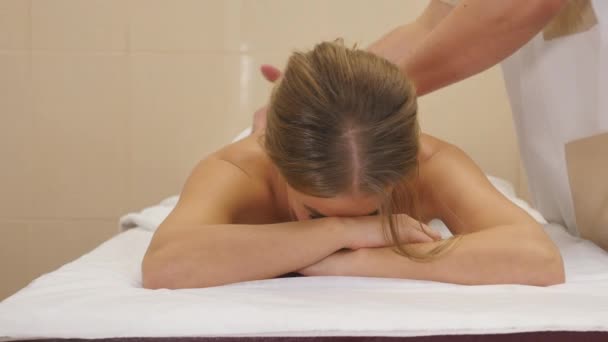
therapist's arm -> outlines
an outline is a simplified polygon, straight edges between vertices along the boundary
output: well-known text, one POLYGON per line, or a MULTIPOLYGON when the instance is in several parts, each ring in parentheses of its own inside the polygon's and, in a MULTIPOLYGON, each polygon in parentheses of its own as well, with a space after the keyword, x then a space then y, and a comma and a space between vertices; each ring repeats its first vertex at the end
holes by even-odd
POLYGON ((416 84, 418 94, 422 95, 476 74, 498 63, 513 53, 526 43, 544 27, 559 11, 565 0, 462 0, 450 11, 450 6, 438 0, 431 0, 426 10, 413 22, 402 26, 392 31, 370 46, 369 50, 382 56, 397 64, 416 84))
POLYGON ((410 54, 428 35, 452 10, 452 6, 438 0, 431 0, 425 9, 416 19, 409 23, 399 26, 387 33, 367 47, 367 50, 386 59, 398 65, 402 63, 410 54))

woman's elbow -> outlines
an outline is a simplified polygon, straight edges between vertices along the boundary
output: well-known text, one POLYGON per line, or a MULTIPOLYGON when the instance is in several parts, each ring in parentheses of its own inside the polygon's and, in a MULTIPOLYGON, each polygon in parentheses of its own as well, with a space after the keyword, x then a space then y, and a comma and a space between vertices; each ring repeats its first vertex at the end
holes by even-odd
MULTIPOLYGON (((189 285, 187 279, 183 275, 184 273, 179 271, 179 266, 176 261, 162 256, 157 253, 147 253, 142 262, 141 268, 142 276, 142 287, 146 289, 178 289, 196 287, 189 285)), ((206 287, 204 286, 195 286, 198 287, 206 287)))
POLYGON ((150 274, 149 272, 145 273, 142 272, 142 288, 147 289, 154 290, 166 288, 169 288, 164 280, 156 275, 157 274, 150 274))
POLYGON ((170 278, 167 274, 166 267, 162 267, 163 263, 155 255, 146 254, 143 261, 141 266, 142 280, 142 288, 148 289, 175 288, 174 284, 171 284, 170 278))
POLYGON ((165 255, 158 255, 158 253, 147 253, 141 265, 142 283, 142 287, 146 289, 175 289, 198 288, 204 288, 222 285, 230 283, 215 272, 217 270, 207 265, 196 265, 194 270, 191 261, 165 255))
POLYGON ((544 286, 548 286, 561 284, 565 282, 565 273, 563 260, 558 248, 551 243, 551 245, 546 247, 539 247, 536 252, 537 266, 533 276, 534 281, 529 285, 544 286))

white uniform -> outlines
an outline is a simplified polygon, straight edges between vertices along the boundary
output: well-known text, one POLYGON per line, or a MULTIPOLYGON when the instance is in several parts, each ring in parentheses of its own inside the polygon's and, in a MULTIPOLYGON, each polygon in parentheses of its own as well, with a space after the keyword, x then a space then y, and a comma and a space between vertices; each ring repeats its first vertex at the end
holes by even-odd
MULTIPOLYGON (((570 142, 608 132, 608 0, 596 0, 591 2, 597 20, 588 30, 563 36, 546 41, 542 32, 502 63, 503 73, 511 103, 521 156, 527 176, 533 203, 548 221, 563 224, 572 234, 579 234, 566 161, 565 146, 570 142)), ((594 158, 598 158, 597 150, 606 151, 603 155, 602 172, 595 170, 595 179, 604 183, 594 188, 605 193, 592 195, 604 203, 602 224, 606 227, 594 227, 608 232, 608 222, 604 222, 608 216, 608 162, 608 139, 604 139, 593 147, 596 151, 594 158)))
MULTIPOLYGON (((527 175, 533 203, 548 221, 560 223, 566 226, 570 232, 578 234, 574 209, 566 164, 565 146, 568 142, 608 132, 608 1, 598 0, 592 3, 598 23, 586 31, 546 41, 541 33, 501 64, 511 104, 523 162, 527 175)), ((608 158, 608 148, 604 157, 608 158)))

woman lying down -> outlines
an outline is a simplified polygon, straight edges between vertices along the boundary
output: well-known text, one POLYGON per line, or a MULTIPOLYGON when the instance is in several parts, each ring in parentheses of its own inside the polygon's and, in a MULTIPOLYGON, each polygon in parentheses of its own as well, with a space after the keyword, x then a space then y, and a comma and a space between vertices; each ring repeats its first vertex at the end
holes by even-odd
POLYGON ((361 276, 429 280, 462 284, 492 284, 507 283, 545 286, 564 282, 563 263, 559 251, 538 223, 495 189, 478 166, 461 149, 419 131, 415 93, 410 83, 393 64, 368 52, 348 48, 339 42, 326 42, 305 53, 294 53, 289 60, 284 75, 274 88, 267 114, 267 126, 244 139, 220 149, 198 164, 184 186, 178 204, 157 230, 143 260, 143 285, 147 288, 200 288, 245 281, 271 278, 294 272, 307 276, 361 276), (444 240, 424 223, 436 218, 443 220, 455 237, 444 240))

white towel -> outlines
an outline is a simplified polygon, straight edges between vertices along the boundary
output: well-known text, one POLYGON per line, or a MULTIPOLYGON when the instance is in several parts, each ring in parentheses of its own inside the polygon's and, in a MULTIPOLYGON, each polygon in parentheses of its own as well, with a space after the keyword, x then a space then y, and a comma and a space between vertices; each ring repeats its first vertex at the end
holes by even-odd
POLYGON ((155 231, 162 221, 166 218, 176 205, 178 200, 178 196, 172 196, 162 201, 157 205, 146 208, 139 212, 126 214, 119 219, 119 229, 121 232, 129 229, 138 227, 150 231, 155 231))

